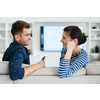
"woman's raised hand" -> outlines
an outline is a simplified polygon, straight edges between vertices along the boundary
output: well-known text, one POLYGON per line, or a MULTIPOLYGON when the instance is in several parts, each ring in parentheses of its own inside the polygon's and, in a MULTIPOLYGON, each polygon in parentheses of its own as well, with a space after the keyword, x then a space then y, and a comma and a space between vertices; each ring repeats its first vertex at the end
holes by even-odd
POLYGON ((76 43, 77 42, 71 41, 67 43, 67 50, 72 50, 73 52, 74 47, 75 49, 76 43))

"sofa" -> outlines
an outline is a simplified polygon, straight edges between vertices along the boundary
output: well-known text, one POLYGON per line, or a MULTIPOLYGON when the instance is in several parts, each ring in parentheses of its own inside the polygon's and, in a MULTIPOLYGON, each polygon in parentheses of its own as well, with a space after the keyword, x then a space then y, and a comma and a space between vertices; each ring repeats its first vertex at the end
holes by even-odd
MULTIPOLYGON (((66 78, 59 78, 58 75, 58 68, 60 67, 50 67, 42 68, 37 70, 31 74, 22 79, 19 79, 15 81, 13 81, 9 78, 8 63, 10 62, 6 61, 1 61, 0 64, 0 84, 100 84, 100 55, 96 54, 91 54, 90 57, 91 59, 89 63, 85 66, 79 69, 78 71, 66 78)), ((25 64, 22 64, 22 67, 26 67, 29 65, 25 64)))

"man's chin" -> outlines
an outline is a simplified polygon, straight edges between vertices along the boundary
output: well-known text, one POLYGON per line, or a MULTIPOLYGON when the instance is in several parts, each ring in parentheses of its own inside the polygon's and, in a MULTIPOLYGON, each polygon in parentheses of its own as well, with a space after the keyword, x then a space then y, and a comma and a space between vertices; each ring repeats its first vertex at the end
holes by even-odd
POLYGON ((29 46, 29 44, 26 44, 26 46, 29 46))
POLYGON ((30 43, 28 42, 26 43, 27 47, 30 43))
POLYGON ((27 44, 23 45, 25 46, 29 46, 28 42, 27 44))

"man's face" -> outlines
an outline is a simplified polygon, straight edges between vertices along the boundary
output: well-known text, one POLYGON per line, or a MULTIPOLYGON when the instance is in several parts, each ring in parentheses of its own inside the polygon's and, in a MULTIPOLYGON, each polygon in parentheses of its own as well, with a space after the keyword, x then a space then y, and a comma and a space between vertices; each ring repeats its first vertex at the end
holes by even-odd
POLYGON ((31 38, 31 30, 28 28, 23 28, 23 32, 19 37, 19 41, 18 41, 21 45, 26 46, 28 46, 30 42, 31 38))

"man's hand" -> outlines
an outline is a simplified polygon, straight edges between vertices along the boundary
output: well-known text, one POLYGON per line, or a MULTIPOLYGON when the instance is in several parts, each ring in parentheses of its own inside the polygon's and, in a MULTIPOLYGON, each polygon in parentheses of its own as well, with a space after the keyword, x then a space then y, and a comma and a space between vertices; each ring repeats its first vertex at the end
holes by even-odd
POLYGON ((25 67, 24 66, 25 72, 24 77, 28 75, 41 68, 47 67, 45 66, 45 62, 43 61, 41 61, 37 63, 36 64, 25 67))
POLYGON ((45 64, 45 62, 43 61, 41 61, 37 63, 38 68, 42 68, 46 67, 45 64))

